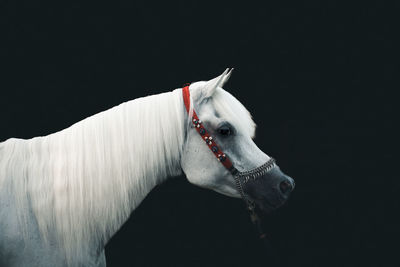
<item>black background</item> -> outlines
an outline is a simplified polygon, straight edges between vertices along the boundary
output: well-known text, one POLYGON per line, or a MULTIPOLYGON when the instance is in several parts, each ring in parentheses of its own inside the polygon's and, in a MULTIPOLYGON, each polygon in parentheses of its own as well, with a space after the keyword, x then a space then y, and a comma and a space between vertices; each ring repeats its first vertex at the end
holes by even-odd
MULTIPOLYGON (((0 141, 12 137, 29 138, 58 131, 86 117, 131 99, 174 89, 187 82, 210 79, 218 75, 227 67, 236 67, 226 88, 250 110, 258 126, 256 142, 263 151, 276 158, 282 169, 296 180, 296 188, 287 206, 264 218, 264 227, 268 232, 281 266, 398 266, 398 223, 393 220, 399 209, 399 202, 395 198, 399 190, 398 174, 395 169, 393 140, 395 125, 394 115, 398 70, 397 20, 400 6, 382 1, 358 3, 327 1, 267 1, 261 4, 248 1, 214 2, 125 1, 101 2, 72 1, 47 3, 35 1, 2 1, 0 5, 1 21, 0 141)), ((268 258, 256 237, 242 202, 190 185, 183 176, 168 181, 153 190, 106 247, 107 266, 268 266, 268 258)))

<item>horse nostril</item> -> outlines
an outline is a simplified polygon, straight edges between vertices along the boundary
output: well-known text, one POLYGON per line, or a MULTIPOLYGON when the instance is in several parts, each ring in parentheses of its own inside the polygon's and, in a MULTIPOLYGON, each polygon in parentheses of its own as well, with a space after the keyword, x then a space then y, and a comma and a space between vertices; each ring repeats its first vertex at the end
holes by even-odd
POLYGON ((282 181, 279 186, 282 193, 285 194, 289 193, 291 192, 293 188, 290 182, 286 181, 282 181))

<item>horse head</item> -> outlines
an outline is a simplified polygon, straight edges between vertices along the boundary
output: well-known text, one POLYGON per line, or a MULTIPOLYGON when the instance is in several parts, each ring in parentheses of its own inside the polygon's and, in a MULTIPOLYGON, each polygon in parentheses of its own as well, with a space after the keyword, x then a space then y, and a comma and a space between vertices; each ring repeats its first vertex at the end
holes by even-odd
POLYGON ((222 194, 233 197, 242 197, 246 202, 256 204, 265 212, 270 212, 285 203, 294 187, 294 180, 282 172, 273 159, 257 147, 254 141, 255 133, 255 124, 246 108, 233 96, 222 88, 229 78, 232 70, 227 70, 223 74, 211 80, 192 83, 188 89, 190 93, 189 126, 187 132, 181 160, 181 166, 189 182, 201 187, 211 189, 222 194), (219 156, 224 155, 229 159, 229 166, 220 162, 226 159, 219 156), (194 112, 200 118, 200 122, 193 118, 194 112), (210 136, 215 144, 209 143, 210 136), (201 131, 195 129, 201 125, 201 131), (205 135, 203 128, 207 130, 205 135))

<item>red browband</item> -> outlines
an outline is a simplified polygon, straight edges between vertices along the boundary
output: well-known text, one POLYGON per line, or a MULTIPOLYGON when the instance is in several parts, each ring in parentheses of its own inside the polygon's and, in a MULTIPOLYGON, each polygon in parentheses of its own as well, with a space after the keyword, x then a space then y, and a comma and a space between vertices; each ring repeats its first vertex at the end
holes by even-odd
MULTIPOLYGON (((224 167, 228 169, 232 173, 237 171, 233 166, 233 165, 229 158, 227 157, 216 143, 212 137, 205 128, 193 108, 193 112, 191 120, 195 128, 202 138, 206 143, 209 148, 224 167)), ((190 92, 189 88, 190 84, 185 84, 183 88, 182 87, 183 98, 186 109, 189 115, 190 103, 190 92)))

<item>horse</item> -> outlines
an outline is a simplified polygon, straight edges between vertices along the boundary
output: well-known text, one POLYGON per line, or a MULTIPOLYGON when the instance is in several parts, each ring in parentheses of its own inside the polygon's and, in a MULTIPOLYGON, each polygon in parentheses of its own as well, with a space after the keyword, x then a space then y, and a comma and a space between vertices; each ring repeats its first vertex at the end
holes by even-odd
POLYGON ((0 266, 97 266, 106 266, 104 248, 108 241, 152 189, 167 179, 184 173, 190 183, 235 198, 243 198, 249 205, 256 205, 266 212, 270 212, 285 203, 294 187, 294 180, 283 173, 275 162, 254 143, 255 125, 249 112, 237 99, 223 88, 233 70, 227 68, 222 74, 208 81, 200 81, 165 93, 134 99, 84 119, 63 130, 49 135, 27 139, 10 138, 0 143, 0 266))

